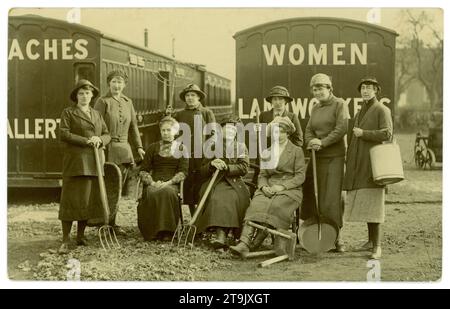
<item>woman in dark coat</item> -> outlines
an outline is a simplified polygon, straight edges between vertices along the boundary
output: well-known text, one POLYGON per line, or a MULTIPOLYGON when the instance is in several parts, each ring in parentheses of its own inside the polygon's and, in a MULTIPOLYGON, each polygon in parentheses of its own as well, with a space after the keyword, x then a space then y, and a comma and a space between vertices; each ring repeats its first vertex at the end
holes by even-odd
MULTIPOLYGON (((334 96, 331 79, 326 74, 318 73, 311 78, 310 87, 314 96, 319 102, 313 106, 310 118, 306 127, 305 134, 305 141, 308 149, 314 149, 316 152, 316 158, 319 206, 321 215, 331 220, 341 229, 343 225, 343 218, 344 208, 341 201, 342 185, 344 174, 345 153, 346 151, 344 137, 347 132, 348 121, 349 115, 347 106, 343 100, 334 96)), ((317 217, 317 213, 315 205, 312 164, 308 164, 306 180, 304 186, 304 202, 301 209, 301 219, 306 220, 312 217, 317 217)), ((344 252, 345 250, 339 236, 336 245, 336 252, 344 252)))
MULTIPOLYGON (((218 133, 221 144, 216 143, 213 148, 215 152, 214 159, 205 159, 204 163, 200 170, 200 174, 203 179, 211 177, 217 168, 221 171, 210 192, 203 212, 199 218, 197 225, 199 231, 203 231, 209 228, 215 229, 216 233, 215 239, 211 241, 211 245, 217 249, 224 248, 227 244, 227 236, 229 231, 233 230, 236 236, 242 224, 245 212, 250 202, 250 195, 246 185, 241 178, 247 174, 249 163, 248 152, 245 143, 236 142, 237 126, 243 124, 238 120, 230 116, 221 122, 222 128, 222 134, 218 133)), ((200 196, 203 196, 210 179, 208 179, 202 186, 200 190, 200 196)))
MULTIPOLYGON (((131 144, 142 161, 145 154, 142 144, 137 123, 136 115, 132 100, 123 94, 123 91, 126 86, 128 79, 127 74, 121 70, 112 70, 107 77, 107 82, 109 89, 106 95, 100 97, 96 102, 94 108, 99 111, 103 117, 111 135, 111 142, 106 149, 106 161, 117 164, 121 171, 124 185, 127 178, 128 170, 135 164, 131 144)), ((116 234, 124 235, 125 231, 116 224, 114 218, 110 224, 113 225, 116 234)))
POLYGON ((99 186, 93 147, 106 146, 111 140, 105 123, 100 113, 90 107, 89 103, 98 93, 98 89, 86 80, 80 80, 70 94, 70 99, 77 104, 67 108, 62 112, 60 126, 60 139, 63 143, 63 166, 62 170, 63 182, 59 212, 59 218, 62 222, 63 236, 63 242, 59 250, 60 253, 67 253, 69 249, 70 233, 73 221, 78 221, 76 245, 87 245, 83 235, 88 219, 102 217, 101 201, 99 195, 99 186))
POLYGON ((291 142, 288 137, 296 127, 288 117, 276 117, 271 124, 278 124, 279 132, 273 131, 274 142, 270 148, 261 156, 261 170, 258 180, 258 188, 245 215, 243 229, 241 235, 239 244, 236 246, 230 246, 232 253, 245 257, 248 252, 257 248, 263 242, 267 235, 264 231, 258 230, 255 235, 255 228, 246 223, 252 221, 272 228, 281 229, 288 229, 292 222, 294 211, 301 205, 302 199, 302 187, 305 177, 305 164, 303 150, 291 142))
POLYGON ((179 127, 178 123, 174 118, 167 116, 162 119, 159 123, 162 140, 150 145, 142 162, 140 176, 144 184, 144 188, 143 195, 137 207, 138 221, 138 226, 145 240, 153 240, 158 238, 162 240, 170 239, 176 229, 180 216, 180 210, 178 194, 179 192, 179 183, 184 180, 188 172, 189 162, 187 151, 184 146, 175 141, 174 137, 178 131, 179 127))
POLYGON ((385 199, 385 187, 377 184, 373 180, 369 149, 374 146, 391 139, 393 130, 391 114, 389 109, 377 100, 377 96, 380 92, 381 88, 379 84, 375 78, 366 78, 360 82, 358 89, 364 101, 362 108, 355 117, 355 121, 352 132, 349 135, 349 147, 347 152, 346 171, 344 180, 343 189, 347 191, 347 199, 344 217, 345 221, 356 222, 366 222, 368 226, 369 241, 360 250, 372 250, 371 259, 379 259, 381 256, 381 225, 384 221, 385 211, 384 205, 385 199))

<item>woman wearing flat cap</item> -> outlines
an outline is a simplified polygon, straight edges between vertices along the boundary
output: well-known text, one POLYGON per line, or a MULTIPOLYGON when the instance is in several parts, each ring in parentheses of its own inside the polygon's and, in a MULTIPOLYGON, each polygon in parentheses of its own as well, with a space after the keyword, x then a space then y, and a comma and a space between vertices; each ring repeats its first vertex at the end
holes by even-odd
MULTIPOLYGON (((272 106, 272 109, 267 111, 262 112, 259 116, 259 122, 268 124, 272 122, 275 117, 279 116, 283 117, 287 117, 291 120, 294 125, 295 129, 289 136, 289 140, 297 146, 302 147, 303 143, 303 134, 298 117, 294 113, 290 112, 286 109, 286 104, 292 102, 293 100, 288 91, 285 87, 279 86, 274 86, 270 91, 269 95, 265 98, 267 102, 270 102, 272 106)), ((270 146, 270 143, 267 145, 270 146)))
MULTIPOLYGON (((107 146, 106 153, 106 160, 119 166, 122 174, 123 184, 127 181, 128 170, 135 164, 132 148, 133 147, 141 160, 142 160, 145 154, 142 144, 138 128, 135 110, 131 99, 124 95, 123 91, 126 86, 128 79, 127 74, 121 70, 113 70, 107 74, 107 82, 109 89, 107 93, 96 101, 94 108, 99 111, 105 120, 111 136, 111 143, 107 146)), ((114 227, 116 234, 124 235, 125 231, 116 224, 114 218, 110 224, 114 227)))
POLYGON ((78 221, 76 243, 78 245, 87 245, 84 234, 88 219, 102 217, 102 211, 99 190, 99 186, 93 147, 101 148, 109 144, 110 138, 107 127, 100 113, 90 107, 90 101, 98 95, 98 90, 90 81, 82 79, 76 84, 69 97, 75 104, 67 108, 62 112, 60 126, 60 137, 63 147, 63 166, 62 170, 63 182, 59 212, 59 218, 62 222, 63 241, 58 253, 65 253, 69 252, 70 234, 73 221, 78 221))
MULTIPOLYGON (((316 152, 316 157, 319 206, 321 215, 331 220, 341 229, 343 225, 343 220, 344 206, 341 201, 342 185, 344 174, 345 155, 346 151, 344 137, 347 132, 349 114, 347 106, 343 99, 334 96, 332 83, 329 76, 322 73, 318 73, 311 78, 310 87, 312 93, 318 102, 313 107, 311 111, 311 115, 305 130, 305 142, 308 149, 314 149, 316 152)), ((312 164, 308 164, 306 180, 304 186, 304 202, 301 209, 301 218, 305 220, 318 215, 316 210, 315 203, 312 164)), ((339 235, 336 245, 336 252, 345 252, 345 250, 339 235)))
POLYGON ((205 136, 202 134, 195 134, 194 125, 194 120, 197 118, 203 130, 205 125, 216 122, 215 117, 212 111, 206 107, 203 106, 201 102, 205 99, 206 95, 196 84, 189 84, 179 93, 179 98, 186 104, 185 109, 174 114, 173 116, 180 124, 183 123, 188 125, 191 131, 190 145, 186 145, 190 154, 189 167, 189 173, 184 186, 184 198, 186 203, 189 204, 191 213, 195 211, 195 206, 198 202, 199 198, 199 191, 201 183, 201 178, 199 172, 200 167, 201 169, 203 157, 197 158, 194 155, 194 145, 202 146, 206 139, 210 138, 210 135, 205 136))
POLYGON ((215 230, 216 236, 211 242, 212 247, 216 249, 227 247, 227 235, 232 230, 234 235, 238 235, 243 222, 245 212, 250 202, 250 194, 242 178, 247 174, 249 163, 248 152, 245 143, 237 141, 238 126, 243 124, 237 118, 230 116, 221 121, 222 132, 217 133, 219 139, 212 148, 213 148, 215 155, 212 159, 205 159, 199 173, 204 181, 200 191, 200 197, 204 193, 211 177, 216 169, 221 170, 210 192, 203 212, 199 218, 197 225, 200 232, 208 229, 215 230))
POLYGON ((346 171, 344 180, 343 189, 347 191, 347 199, 344 216, 344 220, 350 222, 366 222, 368 226, 368 242, 359 249, 364 250, 372 251, 370 258, 375 259, 381 258, 381 225, 384 221, 385 213, 385 186, 376 184, 373 180, 369 150, 374 146, 390 140, 392 136, 393 132, 392 120, 390 110, 376 99, 378 94, 379 96, 381 89, 380 85, 375 78, 370 77, 362 79, 357 88, 361 95, 364 102, 361 109, 355 116, 355 122, 351 132, 348 133, 349 144, 346 163, 346 171))
POLYGON ((249 221, 255 222, 268 227, 278 229, 288 229, 292 222, 295 210, 299 207, 302 201, 302 185, 305 179, 305 165, 304 156, 302 148, 293 144, 288 138, 295 130, 295 126, 291 120, 287 117, 282 117, 278 116, 272 122, 273 126, 272 131, 274 136, 274 140, 270 148, 262 154, 261 171, 258 178, 258 188, 256 191, 244 218, 244 223, 239 243, 235 246, 230 246, 232 253, 245 257, 250 250, 256 250, 262 243, 267 236, 267 232, 259 230, 255 231, 255 228, 246 223, 249 221))

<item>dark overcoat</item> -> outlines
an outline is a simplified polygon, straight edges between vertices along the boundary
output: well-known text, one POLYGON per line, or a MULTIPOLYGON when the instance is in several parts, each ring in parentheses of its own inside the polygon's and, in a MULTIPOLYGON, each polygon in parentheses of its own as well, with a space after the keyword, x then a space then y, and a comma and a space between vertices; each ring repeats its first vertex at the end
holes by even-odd
POLYGON ((347 135, 349 140, 349 146, 347 151, 346 166, 346 171, 344 179, 343 189, 347 191, 364 188, 382 188, 383 186, 377 185, 373 180, 370 156, 370 148, 383 142, 391 139, 393 127, 390 109, 382 104, 375 98, 365 114, 360 119, 360 111, 355 117, 355 122, 353 127, 351 127, 347 135), (360 137, 354 137, 353 130, 354 126, 363 129, 363 135, 360 137))
POLYGON ((92 146, 88 145, 87 141, 91 136, 98 136, 102 141, 104 147, 110 142, 110 136, 106 125, 101 115, 95 110, 90 107, 91 118, 74 105, 65 109, 62 113, 59 132, 64 154, 63 159, 63 166, 62 171, 63 177, 72 176, 97 176, 94 154, 92 146))

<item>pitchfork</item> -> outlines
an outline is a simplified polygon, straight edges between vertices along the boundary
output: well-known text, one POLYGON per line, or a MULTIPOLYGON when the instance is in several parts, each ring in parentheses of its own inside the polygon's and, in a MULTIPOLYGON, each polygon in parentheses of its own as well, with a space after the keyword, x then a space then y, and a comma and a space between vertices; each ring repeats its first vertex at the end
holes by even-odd
POLYGON ((98 148, 94 146, 94 151, 96 167, 97 172, 100 191, 100 195, 103 212, 104 224, 99 228, 98 233, 99 238, 102 246, 104 250, 121 247, 117 239, 115 232, 113 228, 109 223, 110 212, 107 198, 106 194, 106 190, 103 175, 103 170, 100 161, 99 155, 98 148))
POLYGON ((185 247, 189 242, 191 249, 194 245, 194 241, 197 231, 197 227, 194 225, 197 219, 204 207, 207 198, 218 175, 220 170, 216 169, 202 197, 200 202, 195 211, 190 221, 186 223, 181 219, 179 223, 172 239, 172 245, 174 244, 177 238, 177 246, 180 246, 181 243, 185 247))

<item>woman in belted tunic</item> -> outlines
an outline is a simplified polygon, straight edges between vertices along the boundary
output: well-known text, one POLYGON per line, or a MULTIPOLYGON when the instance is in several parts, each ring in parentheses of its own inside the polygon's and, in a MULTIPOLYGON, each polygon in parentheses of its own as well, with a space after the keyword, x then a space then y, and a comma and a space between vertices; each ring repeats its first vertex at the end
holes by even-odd
POLYGON ((217 133, 219 140, 212 148, 215 154, 214 158, 210 159, 205 159, 200 171, 201 178, 206 180, 203 184, 200 190, 200 197, 203 196, 212 175, 217 168, 221 171, 218 176, 210 192, 203 212, 199 218, 197 224, 199 232, 209 229, 215 229, 216 236, 210 243, 216 250, 227 246, 227 234, 232 230, 234 235, 238 235, 243 222, 245 212, 249 205, 250 201, 250 193, 242 178, 247 174, 249 163, 248 151, 245 144, 236 140, 237 133, 239 128, 243 129, 242 123, 234 117, 227 117, 221 121, 222 131, 217 133))
MULTIPOLYGON (((132 143, 141 161, 145 154, 142 144, 138 128, 135 110, 131 99, 124 95, 123 91, 126 86, 128 79, 127 74, 121 70, 114 70, 109 73, 107 77, 107 83, 109 87, 108 93, 97 100, 94 107, 103 117, 110 132, 111 138, 111 143, 107 146, 106 153, 106 160, 118 165, 121 171, 124 184, 126 180, 128 171, 135 163, 131 146, 132 143)), ((115 224, 115 217, 110 224, 114 226, 116 234, 125 234, 124 230, 115 224)))
POLYGON ((179 197, 178 199, 179 188, 178 184, 185 179, 188 172, 188 154, 186 148, 174 140, 174 136, 178 132, 179 126, 178 122, 172 117, 164 117, 160 122, 161 141, 155 142, 149 146, 141 166, 140 176, 144 184, 144 189, 142 197, 137 207, 138 223, 139 229, 145 240, 152 240, 156 239, 165 240, 170 239, 177 226, 180 215, 179 197))
POLYGON ((98 90, 90 81, 82 79, 77 84, 70 94, 70 99, 76 104, 67 108, 62 112, 59 130, 63 149, 63 164, 62 171, 63 181, 60 205, 58 218, 62 221, 63 242, 58 252, 62 254, 69 252, 70 233, 73 221, 78 221, 76 245, 87 245, 84 234, 88 219, 102 217, 102 210, 99 189, 98 177, 93 147, 99 147, 108 145, 110 138, 107 127, 100 113, 90 107, 89 102, 98 95, 98 90))
POLYGON ((377 96, 380 92, 381 88, 378 82, 375 78, 366 78, 361 80, 358 89, 364 101, 362 108, 355 117, 355 122, 351 132, 348 133, 349 145, 347 153, 346 170, 343 187, 347 192, 347 198, 344 216, 344 221, 355 222, 366 222, 368 226, 368 242, 361 247, 360 250, 373 250, 369 258, 376 259, 381 258, 381 223, 383 223, 385 218, 385 186, 376 184, 373 179, 369 149, 374 146, 391 139, 393 131, 392 120, 390 110, 377 100, 377 96))
MULTIPOLYGON (((343 100, 334 96, 332 84, 330 77, 322 73, 318 73, 311 78, 310 85, 311 91, 318 102, 313 107, 311 111, 311 115, 305 130, 305 141, 308 149, 314 149, 316 152, 316 159, 319 207, 321 215, 331 220, 341 229, 343 225, 344 204, 341 201, 342 185, 344 174, 345 155, 346 151, 344 137, 347 132, 349 114, 347 106, 343 100)), ((313 175, 312 163, 308 164, 306 180, 303 186, 304 190, 304 200, 301 210, 301 219, 306 220, 312 217, 317 217, 317 213, 315 205, 313 175)), ((345 251, 339 232, 339 237, 335 244, 337 253, 345 251)))
POLYGON ((272 122, 272 126, 277 124, 272 132, 274 138, 274 142, 270 148, 261 155, 261 170, 258 180, 258 188, 253 197, 248 208, 244 219, 244 223, 239 243, 235 246, 230 246, 231 252, 242 256, 243 257, 251 250, 257 249, 267 236, 267 232, 259 230, 255 233, 255 228, 246 223, 252 221, 276 229, 288 229, 292 222, 294 211, 301 205, 302 199, 302 185, 305 179, 305 163, 303 149, 293 144, 288 138, 296 128, 288 117, 276 117, 272 122))

